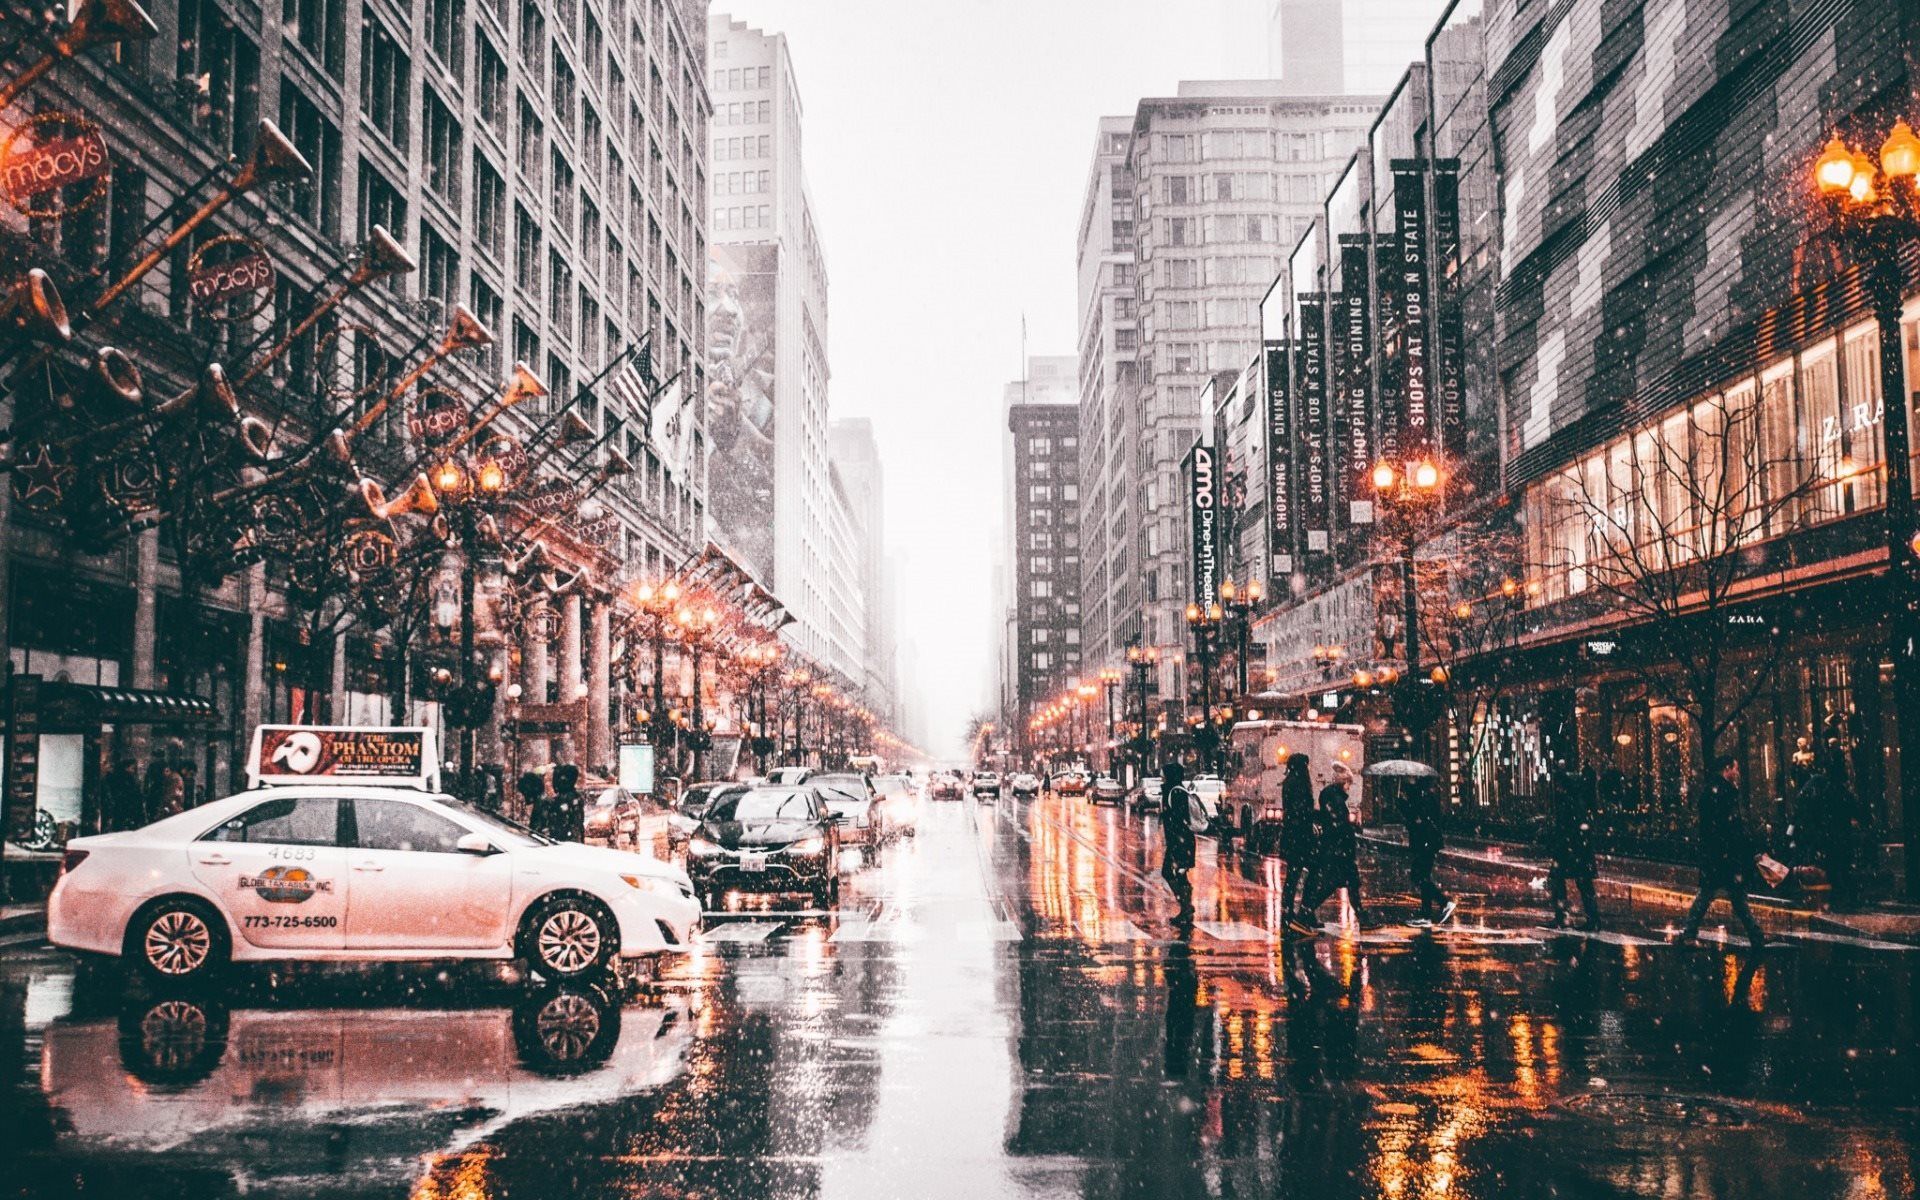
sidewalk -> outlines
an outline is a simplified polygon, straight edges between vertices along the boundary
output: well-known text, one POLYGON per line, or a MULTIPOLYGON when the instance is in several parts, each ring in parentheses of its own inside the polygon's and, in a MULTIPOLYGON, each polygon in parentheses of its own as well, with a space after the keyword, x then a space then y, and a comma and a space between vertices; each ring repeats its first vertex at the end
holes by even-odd
MULTIPOLYGON (((1892 903, 1873 905, 1857 911, 1835 912, 1806 906, 1803 902, 1764 893, 1750 893, 1749 898, 1759 922, 1769 933, 1816 932, 1920 943, 1920 907, 1892 903)), ((1686 911, 1696 892, 1697 872, 1690 867, 1647 860, 1599 856, 1596 889, 1601 897, 1636 907, 1680 914, 1686 911)), ((1475 839, 1451 839, 1440 855, 1440 865, 1465 874, 1529 885, 1547 874, 1551 862, 1532 846, 1475 839)), ((1398 827, 1388 826, 1362 831, 1361 840, 1388 854, 1406 853, 1405 835, 1398 827)))
POLYGON ((34 945, 44 940, 46 932, 46 906, 43 902, 0 905, 0 951, 19 946, 34 945))

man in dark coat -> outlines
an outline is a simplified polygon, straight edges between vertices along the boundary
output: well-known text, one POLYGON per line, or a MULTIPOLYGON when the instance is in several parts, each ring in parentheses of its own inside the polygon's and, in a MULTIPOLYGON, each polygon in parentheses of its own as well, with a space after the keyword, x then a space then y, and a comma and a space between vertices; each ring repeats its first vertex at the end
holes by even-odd
POLYGON ((1719 775, 1700 802, 1699 848, 1700 890, 1689 910, 1679 942, 1696 943, 1701 922, 1716 896, 1723 893, 1755 949, 1763 948, 1767 940, 1747 901, 1747 881, 1756 857, 1754 843, 1746 825, 1742 798, 1739 786, 1740 770, 1737 760, 1727 755, 1715 761, 1719 775))
POLYGON ((1437 858, 1443 846, 1442 816, 1436 783, 1431 777, 1407 780, 1401 795, 1401 807, 1409 842, 1411 882, 1420 898, 1419 914, 1414 923, 1418 925, 1443 924, 1453 916, 1458 905, 1434 882, 1433 873, 1437 858))
POLYGON ((1281 825, 1279 839, 1279 856, 1286 865, 1282 918, 1292 917, 1299 909, 1308 877, 1313 843, 1312 827, 1314 802, 1309 759, 1305 753, 1295 753, 1289 756, 1281 787, 1281 825))
POLYGON ((1566 890, 1569 881, 1577 886, 1588 931, 1602 928, 1595 886, 1596 870, 1592 830, 1592 801, 1597 782, 1591 768, 1576 774, 1567 770, 1565 763, 1557 763, 1554 776, 1553 807, 1547 831, 1547 846, 1552 863, 1546 880, 1554 916, 1552 928, 1565 928, 1568 918, 1566 890))
POLYGON ((102 783, 102 816, 106 832, 116 832, 138 828, 147 823, 147 800, 132 759, 119 759, 102 783))
POLYGON ((551 813, 547 798, 545 781, 537 772, 528 771, 521 774, 515 786, 523 805, 525 823, 533 830, 545 836, 551 836, 551 813))
POLYGON ((1162 823, 1164 847, 1161 873, 1176 898, 1178 910, 1171 923, 1181 931, 1191 930, 1194 920, 1194 910, 1192 886, 1187 873, 1194 866, 1196 855, 1195 837, 1189 822, 1189 806, 1196 802, 1184 782, 1184 768, 1179 762, 1170 762, 1163 768, 1162 779, 1164 809, 1162 823))
POLYGON ((1856 839, 1859 824, 1857 799, 1840 771, 1830 762, 1816 763, 1796 796, 1792 835, 1795 842, 1806 849, 1813 863, 1822 868, 1832 889, 1832 898, 1836 904, 1849 905, 1857 899, 1854 871, 1856 839))
POLYGON ((1314 843, 1311 872, 1302 909, 1288 920, 1288 929, 1300 936, 1316 936, 1321 930, 1316 922, 1318 908, 1343 887, 1363 928, 1373 924, 1363 905, 1357 859, 1357 828, 1350 813, 1348 788, 1354 776, 1344 763, 1335 763, 1332 769, 1333 780, 1321 791, 1313 819, 1314 843))
POLYGON ((584 798, 578 787, 580 772, 578 765, 568 763, 555 766, 552 775, 553 802, 555 831, 550 835, 561 841, 584 843, 584 798))

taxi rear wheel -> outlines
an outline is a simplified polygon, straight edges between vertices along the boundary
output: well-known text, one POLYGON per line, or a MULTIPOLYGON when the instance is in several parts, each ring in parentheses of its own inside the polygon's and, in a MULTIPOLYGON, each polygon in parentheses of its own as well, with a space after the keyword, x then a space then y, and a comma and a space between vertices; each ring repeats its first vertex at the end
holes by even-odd
POLYGON ((172 984, 183 984, 207 979, 225 965, 229 950, 224 924, 207 904, 183 897, 164 900, 146 909, 129 927, 125 950, 150 980, 172 984))
POLYGON ((551 980, 576 979, 603 971, 618 949, 618 932, 613 919, 600 904, 584 897, 564 896, 541 902, 529 916, 522 931, 520 953, 537 973, 551 980))

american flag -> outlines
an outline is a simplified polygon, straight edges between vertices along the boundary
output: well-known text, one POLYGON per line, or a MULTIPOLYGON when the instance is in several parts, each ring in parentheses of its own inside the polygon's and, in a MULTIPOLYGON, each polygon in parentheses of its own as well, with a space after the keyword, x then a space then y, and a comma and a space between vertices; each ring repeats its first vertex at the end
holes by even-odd
POLYGON ((612 394, 621 400, 632 424, 642 429, 650 429, 654 381, 652 377, 650 350, 644 343, 638 352, 621 365, 612 378, 610 384, 612 394))

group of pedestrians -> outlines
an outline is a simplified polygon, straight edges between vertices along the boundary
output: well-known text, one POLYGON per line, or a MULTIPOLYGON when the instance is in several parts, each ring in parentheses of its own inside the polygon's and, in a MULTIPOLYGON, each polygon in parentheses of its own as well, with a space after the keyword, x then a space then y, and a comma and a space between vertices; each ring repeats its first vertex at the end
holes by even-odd
MULTIPOLYGON (((1277 855, 1285 865, 1282 915, 1289 933, 1306 938, 1321 933, 1317 910, 1342 889, 1363 928, 1377 924, 1365 908, 1358 862, 1358 827, 1352 812, 1353 771, 1344 763, 1333 763, 1328 783, 1314 794, 1309 756, 1296 753, 1289 758, 1281 789, 1281 826, 1277 855)), ((1439 802, 1429 780, 1417 780, 1404 792, 1403 801, 1412 852, 1411 878, 1421 904, 1414 925, 1428 926, 1450 920, 1457 906, 1433 880, 1433 870, 1442 844, 1439 802)), ((1189 813, 1198 801, 1186 785, 1184 768, 1176 761, 1163 768, 1162 790, 1166 805, 1162 873, 1179 906, 1172 923, 1182 931, 1192 928, 1194 913, 1191 884, 1187 874, 1195 862, 1195 835, 1189 813)))
MULTIPOLYGON (((1362 929, 1376 924, 1364 903, 1358 864, 1358 829, 1351 810, 1352 771, 1343 763, 1332 764, 1329 781, 1315 795, 1309 757, 1296 753, 1289 758, 1280 791, 1281 818, 1277 849, 1285 871, 1282 887, 1283 917, 1289 934, 1308 938, 1322 933, 1317 910, 1343 889, 1362 929)), ((1751 908, 1747 893, 1766 848, 1747 828, 1738 759, 1725 755, 1715 761, 1715 779, 1700 802, 1697 846, 1700 888, 1687 914, 1679 942, 1693 943, 1713 902, 1723 895, 1755 949, 1768 941, 1751 908)), ((1546 881, 1556 929, 1569 925, 1568 889, 1577 894, 1587 932, 1604 928, 1596 889, 1595 780, 1592 771, 1575 773, 1556 763, 1551 807, 1543 841, 1551 863, 1546 881)), ((1434 778, 1403 780, 1398 803, 1407 833, 1410 882, 1420 904, 1412 926, 1443 924, 1454 915, 1457 905, 1434 880, 1434 869, 1443 846, 1442 811, 1434 778)), ((1187 875, 1195 860, 1195 835, 1190 813, 1198 801, 1186 785, 1182 765, 1169 762, 1162 777, 1166 807, 1162 872, 1179 905, 1173 924, 1183 931, 1193 927, 1193 889, 1187 875)))
POLYGON ((579 789, 580 771, 577 765, 564 763, 552 767, 550 777, 538 771, 527 771, 520 776, 516 786, 528 818, 528 825, 537 833, 557 841, 585 842, 585 799, 579 789))

